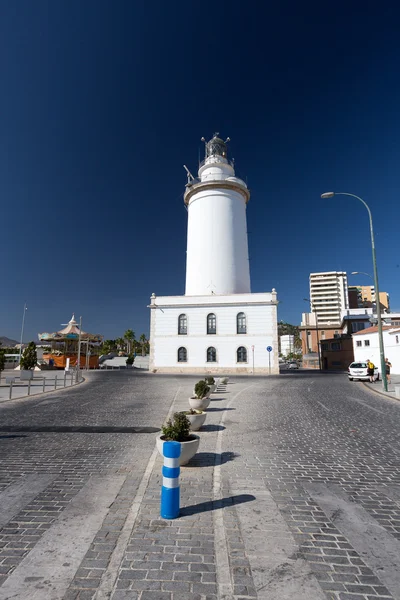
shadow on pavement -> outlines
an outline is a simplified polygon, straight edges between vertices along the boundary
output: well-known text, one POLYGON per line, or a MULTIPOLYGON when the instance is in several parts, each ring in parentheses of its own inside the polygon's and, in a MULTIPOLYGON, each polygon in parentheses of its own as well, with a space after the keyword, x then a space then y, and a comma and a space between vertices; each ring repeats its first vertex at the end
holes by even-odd
POLYGON ((200 430, 200 431, 205 432, 213 432, 225 430, 226 428, 225 426, 219 425, 210 424, 208 425, 203 425, 200 430))
POLYGON ((198 452, 187 464, 187 466, 192 467, 208 467, 217 465, 224 464, 233 460, 240 455, 233 452, 223 452, 219 454, 211 452, 198 452))
POLYGON ((236 409, 231 407, 221 408, 216 408, 210 407, 212 408, 206 408, 207 412, 211 412, 224 411, 236 410, 236 409))
POLYGON ((202 502, 198 504, 188 506, 181 508, 179 517, 182 517, 192 515, 197 513, 220 509, 236 505, 247 502, 253 501, 256 499, 255 496, 248 494, 241 494, 236 496, 232 496, 213 501, 208 501, 202 502))

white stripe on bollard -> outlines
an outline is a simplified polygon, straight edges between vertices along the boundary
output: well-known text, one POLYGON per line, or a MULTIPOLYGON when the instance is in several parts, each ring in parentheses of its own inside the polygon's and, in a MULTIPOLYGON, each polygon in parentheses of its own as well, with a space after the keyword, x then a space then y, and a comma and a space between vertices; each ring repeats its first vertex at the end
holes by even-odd
POLYGON ((162 485, 167 488, 171 489, 179 487, 179 477, 175 478, 173 478, 163 477, 163 481, 162 485))

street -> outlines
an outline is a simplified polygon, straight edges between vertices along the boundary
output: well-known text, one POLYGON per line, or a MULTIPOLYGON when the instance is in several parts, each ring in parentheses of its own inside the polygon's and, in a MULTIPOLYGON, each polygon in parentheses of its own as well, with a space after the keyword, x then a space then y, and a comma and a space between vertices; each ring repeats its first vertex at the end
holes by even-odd
POLYGON ((264 600, 367 600, 400 597, 400 404, 370 391, 363 383, 348 381, 346 374, 330 374, 299 370, 271 377, 233 377, 213 395, 197 456, 181 472, 181 518, 165 522, 158 516, 162 461, 154 449, 156 436, 170 409, 185 411, 197 377, 152 375, 130 371, 91 372, 86 382, 72 389, 1 404, 0 510, 1 535, 0 600, 82 600, 111 598, 115 600, 210 600, 234 598, 258 598, 264 600))

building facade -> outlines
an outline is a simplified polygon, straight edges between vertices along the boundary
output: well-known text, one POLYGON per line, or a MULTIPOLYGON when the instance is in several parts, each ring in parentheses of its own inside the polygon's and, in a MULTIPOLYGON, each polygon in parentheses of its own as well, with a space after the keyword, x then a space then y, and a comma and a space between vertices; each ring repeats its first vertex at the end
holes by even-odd
POLYGON ((213 138, 205 144, 205 159, 200 165, 197 178, 193 177, 189 171, 184 200, 188 213, 186 278, 185 295, 164 297, 152 294, 149 307, 151 312, 150 335, 150 370, 154 372, 174 373, 259 373, 270 374, 279 373, 277 319, 277 291, 251 294, 246 217, 246 207, 251 195, 244 181, 236 177, 232 162, 228 160, 227 139, 225 143, 216 133, 213 138))
MULTIPOLYGON (((369 358, 378 368, 381 372, 378 330, 377 325, 364 331, 353 334, 353 349, 355 361, 364 361, 369 358)), ((383 326, 383 339, 385 356, 392 365, 391 374, 400 374, 400 327, 383 326)))
POLYGON ((341 272, 334 271, 330 272, 311 273, 309 281, 310 287, 310 311, 315 313, 318 321, 318 325, 321 329, 328 328, 333 325, 341 323, 341 311, 348 308, 348 291, 347 276, 346 272, 341 272))
POLYGON ((294 343, 294 335, 284 335, 280 336, 280 343, 281 353, 284 357, 290 354, 295 352, 294 343))
MULTIPOLYGON (((348 286, 349 308, 364 308, 373 307, 376 303, 375 286, 348 286)), ((381 311, 390 311, 390 303, 389 294, 386 292, 379 292, 381 311)))

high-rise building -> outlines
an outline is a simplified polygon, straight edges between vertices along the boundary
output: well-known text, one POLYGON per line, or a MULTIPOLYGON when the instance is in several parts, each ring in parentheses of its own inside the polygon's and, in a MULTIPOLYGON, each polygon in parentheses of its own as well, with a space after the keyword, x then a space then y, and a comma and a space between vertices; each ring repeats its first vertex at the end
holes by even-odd
MULTIPOLYGON (((349 301, 349 308, 365 308, 372 307, 376 302, 375 286, 360 286, 354 285, 348 287, 349 301)), ((390 311, 390 305, 389 294, 386 292, 379 292, 381 309, 382 310, 390 311)))
POLYGON ((184 198, 188 214, 186 279, 185 295, 164 297, 152 294, 150 306, 151 313, 150 334, 150 370, 154 372, 207 373, 279 373, 277 319, 277 295, 275 291, 251 294, 246 218, 246 211, 250 193, 244 181, 236 177, 233 164, 228 158, 227 140, 223 141, 217 134, 205 144, 205 159, 200 165, 197 178, 193 177, 189 171, 184 198))
POLYGON ((340 272, 335 271, 331 272, 310 273, 310 308, 312 312, 316 313, 319 328, 326 327, 341 323, 341 311, 348 308, 348 291, 347 276, 346 272, 340 272))

